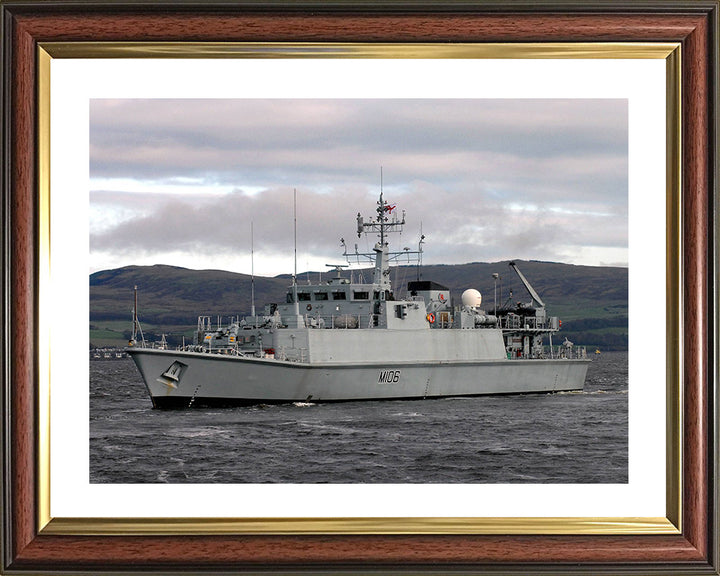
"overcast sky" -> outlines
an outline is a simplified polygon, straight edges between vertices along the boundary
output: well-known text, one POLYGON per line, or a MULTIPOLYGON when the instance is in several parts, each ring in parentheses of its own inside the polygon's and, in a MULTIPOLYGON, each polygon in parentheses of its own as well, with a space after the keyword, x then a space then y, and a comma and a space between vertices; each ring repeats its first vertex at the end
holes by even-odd
POLYGON ((297 189, 298 270, 323 270, 325 263, 342 263, 340 238, 365 250, 375 241, 357 240, 355 214, 372 215, 380 189, 381 166, 385 199, 407 213, 407 224, 396 248, 417 247, 421 227, 426 237, 424 262, 449 264, 518 258, 596 265, 628 265, 628 113, 626 99, 533 100, 266 99, 219 100, 94 100, 90 104, 90 272, 133 264, 169 264, 198 269, 214 268, 250 273, 250 224, 254 223, 255 274, 270 275, 293 272, 293 188, 297 189))

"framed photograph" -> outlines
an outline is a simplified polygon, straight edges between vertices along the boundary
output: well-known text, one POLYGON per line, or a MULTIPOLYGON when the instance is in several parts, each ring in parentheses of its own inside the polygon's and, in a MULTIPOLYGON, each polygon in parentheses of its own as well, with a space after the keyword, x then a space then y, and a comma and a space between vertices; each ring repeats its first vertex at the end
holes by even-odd
MULTIPOLYGON (((666 2, 662 6, 582 3, 498 4, 355 4, 16 2, 3 2, 3 417, 3 570, 13 573, 77 571, 238 572, 400 572, 615 573, 638 570, 648 573, 718 573, 716 286, 717 68, 718 2, 666 2), (256 146, 273 146, 272 132, 293 139, 299 118, 289 113, 301 102, 304 120, 321 118, 341 133, 386 118, 408 157, 435 112, 445 132, 491 130, 477 114, 479 101, 490 116, 527 124, 557 121, 614 133, 620 143, 619 165, 620 195, 627 198, 615 221, 628 232, 625 250, 612 253, 630 269, 630 364, 626 453, 617 473, 520 482, 509 471, 485 482, 446 481, 421 474, 406 482, 385 476, 372 483, 336 478, 263 482, 262 477, 176 481, 134 474, 126 459, 127 477, 112 469, 104 478, 93 465, 87 381, 88 262, 98 270, 128 264, 119 255, 137 239, 126 197, 96 193, 119 184, 116 160, 153 175, 167 169, 167 156, 147 159, 147 149, 115 146, 133 129, 149 136, 156 125, 169 132, 191 116, 217 127, 198 138, 223 137, 222 127, 250 134, 256 146), (101 203, 113 203, 113 226, 86 228, 101 203), (256 124, 229 123, 239 109, 256 124), (415 131, 400 121, 400 110, 415 122, 415 131), (354 115, 364 119, 343 126, 341 118, 354 115)), ((164 236, 163 226, 185 227, 181 205, 164 204, 145 243, 164 236)), ((576 149, 578 196, 603 193, 588 187, 601 178, 576 149)), ((209 223, 220 205, 234 224, 245 211, 192 197, 193 213, 209 223)), ((563 201, 555 222, 580 224, 594 206, 563 201)), ((489 215, 493 190, 474 191, 452 198, 471 207, 482 196, 489 215)), ((427 205, 444 190, 422 181, 411 196, 427 205)), ((177 162, 202 161, 203 146, 173 151, 177 162)), ((271 211, 289 221, 291 200, 281 192, 271 211)), ((155 190, 136 188, 147 215, 155 190)), ((352 170, 339 164, 346 151, 340 150, 326 175, 352 170)), ((170 172, 163 185, 182 188, 189 183, 170 172)), ((504 143, 509 124, 499 124, 493 142, 504 143)), ((527 197, 524 205, 503 208, 527 213, 537 209, 527 197)), ((164 371, 166 379, 177 378, 184 366, 164 371)), ((365 167, 382 183, 379 164, 365 167)), ((289 226, 279 225, 274 236, 288 235, 289 226)), ((309 257, 303 270, 321 266, 309 257)), ((322 204, 308 193, 306 203, 322 204)))

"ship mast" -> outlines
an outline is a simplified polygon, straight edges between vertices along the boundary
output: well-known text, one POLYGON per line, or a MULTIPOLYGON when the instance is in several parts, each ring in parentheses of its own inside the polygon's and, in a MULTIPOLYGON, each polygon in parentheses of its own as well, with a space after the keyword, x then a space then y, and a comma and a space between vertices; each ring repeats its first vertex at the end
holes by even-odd
POLYGON ((254 277, 254 224, 251 220, 251 315, 254 319, 256 315, 255 302, 254 277))
POLYGON ((294 237, 294 262, 293 285, 294 312, 296 316, 300 316, 297 292, 297 216, 296 214, 297 210, 297 197, 296 190, 294 187, 293 202, 294 237))
POLYGON ((132 331, 131 342, 135 343, 137 335, 137 323, 138 325, 137 316, 137 284, 134 287, 134 294, 133 317, 133 327, 132 331))
POLYGON ((137 284, 134 287, 134 295, 133 318, 133 325, 131 338, 129 342, 129 346, 135 346, 137 343, 137 339, 138 333, 140 334, 141 344, 142 347, 145 347, 145 342, 143 333, 138 320, 137 311, 137 284))
POLYGON ((377 219, 379 231, 380 242, 375 245, 373 249, 376 254, 374 276, 373 283, 377 285, 387 285, 388 290, 390 284, 389 277, 388 250, 388 246, 385 240, 385 232, 388 218, 384 213, 389 209, 383 198, 382 184, 378 204, 377 212, 378 214, 377 219))
POLYGON ((387 219, 385 216, 386 205, 383 199, 383 180, 382 165, 380 168, 380 196, 378 204, 378 220, 380 223, 380 245, 385 247, 384 228, 384 223, 387 219))
POLYGON ((377 202, 376 216, 366 221, 360 213, 357 214, 357 233, 359 238, 364 234, 376 233, 379 240, 370 252, 359 252, 356 244, 354 253, 348 253, 347 247, 343 239, 341 243, 345 249, 343 255, 349 263, 365 264, 370 263, 374 264, 374 271, 373 284, 384 290, 391 290, 390 273, 390 262, 411 264, 418 261, 422 252, 422 240, 418 247, 418 251, 413 251, 405 248, 399 251, 389 252, 387 238, 390 233, 402 233, 405 222, 405 210, 400 218, 395 210, 396 205, 389 204, 384 198, 382 175, 381 168, 381 181, 379 198, 377 202))
POLYGON ((293 212, 294 234, 294 271, 292 281, 293 315, 287 318, 287 326, 291 328, 297 328, 304 327, 305 324, 304 319, 300 314, 297 287, 297 197, 296 188, 293 191, 293 212))

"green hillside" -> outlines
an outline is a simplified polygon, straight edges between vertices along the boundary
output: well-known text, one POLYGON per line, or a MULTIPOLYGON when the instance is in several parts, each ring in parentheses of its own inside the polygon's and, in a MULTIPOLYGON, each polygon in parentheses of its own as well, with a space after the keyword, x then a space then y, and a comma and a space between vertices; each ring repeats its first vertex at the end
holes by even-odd
MULTIPOLYGON (((90 341, 92 346, 122 346, 127 342, 131 327, 134 285, 138 287, 138 312, 146 337, 155 338, 164 332, 171 343, 179 343, 183 336, 190 338, 199 315, 220 316, 224 317, 250 314, 251 279, 249 275, 217 270, 195 270, 163 265, 151 266, 133 266, 97 272, 90 276, 90 341)), ((518 266, 545 303, 551 315, 559 315, 563 322, 561 333, 577 344, 609 350, 627 349, 628 287, 628 273, 627 268, 578 266, 557 263, 517 260, 518 266)), ((530 301, 530 296, 506 261, 493 263, 472 263, 460 265, 428 265, 419 270, 414 267, 399 267, 391 276, 398 294, 402 294, 408 282, 417 278, 436 281, 447 286, 458 303, 465 288, 477 288, 483 295, 483 305, 489 311, 493 309, 494 282, 492 274, 497 272, 501 276, 497 284, 498 305, 509 298, 512 289, 512 301, 530 301)), ((291 280, 288 275, 255 278, 256 307, 260 312, 264 303, 283 301, 291 280)), ((319 273, 310 272, 313 283, 317 281, 319 273)), ((305 273, 298 275, 299 283, 303 284, 306 277, 305 273)), ((364 271, 365 280, 370 277, 370 271, 364 271)))

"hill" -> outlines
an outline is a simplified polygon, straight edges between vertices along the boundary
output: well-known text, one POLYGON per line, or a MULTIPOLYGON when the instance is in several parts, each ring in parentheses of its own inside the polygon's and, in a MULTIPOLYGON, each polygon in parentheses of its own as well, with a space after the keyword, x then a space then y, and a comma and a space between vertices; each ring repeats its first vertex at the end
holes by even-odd
MULTIPOLYGON (((179 342, 183 336, 190 338, 199 315, 219 316, 246 315, 250 312, 251 279, 249 275, 217 270, 193 270, 172 266, 157 265, 153 266, 129 266, 90 274, 90 340, 92 346, 123 346, 130 334, 134 286, 138 286, 138 312, 147 337, 167 333, 169 342, 179 342)), ((577 344, 599 347, 606 350, 627 348, 628 302, 628 268, 579 266, 558 263, 516 260, 518 266, 545 303, 551 315, 558 315, 563 321, 562 333, 577 344)), ((497 285, 498 305, 509 298, 511 289, 514 301, 529 301, 529 295, 506 261, 493 263, 473 263, 458 265, 428 265, 419 270, 414 267, 400 267, 393 271, 392 279, 397 292, 402 294, 408 281, 418 278, 435 281, 448 286, 457 302, 465 288, 476 288, 482 293, 485 308, 492 311, 495 288, 493 273, 501 275, 497 285)), ((291 280, 288 275, 272 277, 255 277, 256 308, 260 311, 264 303, 283 301, 291 280)), ((298 282, 304 284, 308 276, 316 283, 320 272, 298 274, 298 282)), ((368 278, 371 271, 353 271, 356 279, 361 272, 368 278)))

